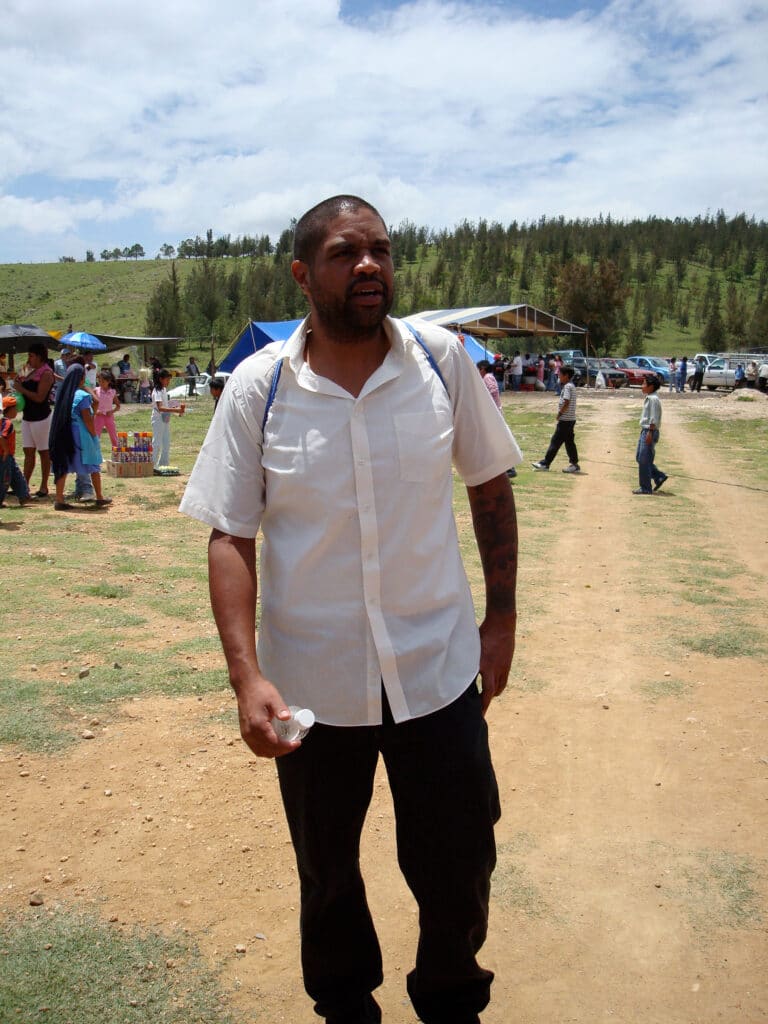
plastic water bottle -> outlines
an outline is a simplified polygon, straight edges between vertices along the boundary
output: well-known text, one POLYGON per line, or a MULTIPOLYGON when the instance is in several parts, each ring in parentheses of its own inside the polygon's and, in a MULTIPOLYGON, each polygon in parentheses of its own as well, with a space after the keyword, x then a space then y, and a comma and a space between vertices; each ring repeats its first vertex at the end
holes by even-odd
POLYGON ((291 742, 303 739, 315 722, 314 713, 309 709, 303 709, 296 706, 288 706, 292 717, 287 720, 281 720, 277 718, 272 718, 272 724, 278 738, 291 742))

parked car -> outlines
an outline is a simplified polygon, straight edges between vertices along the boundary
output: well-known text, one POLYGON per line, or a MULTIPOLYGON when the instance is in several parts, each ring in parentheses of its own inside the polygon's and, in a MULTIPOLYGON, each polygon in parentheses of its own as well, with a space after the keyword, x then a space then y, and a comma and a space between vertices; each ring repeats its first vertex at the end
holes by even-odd
POLYGON ((587 361, 586 381, 591 385, 595 383, 598 373, 602 373, 607 387, 616 388, 624 386, 628 386, 628 378, 626 373, 622 370, 611 365, 607 359, 600 357, 590 357, 587 361))
POLYGON ((627 357, 629 361, 639 368, 649 370, 662 380, 663 383, 669 383, 670 375, 670 367, 666 360, 660 357, 637 355, 627 357))
POLYGON ((605 357, 585 357, 580 350, 573 349, 569 350, 561 350, 547 354, 545 358, 547 363, 551 356, 560 355, 564 364, 572 366, 574 370, 573 383, 578 386, 594 385, 598 372, 602 371, 606 381, 606 385, 610 387, 619 387, 627 385, 627 376, 622 370, 612 366, 605 357))
MULTIPOLYGON (((712 359, 704 372, 702 383, 708 389, 713 391, 719 387, 733 389, 736 385, 735 371, 738 363, 725 357, 712 359)), ((690 388, 692 384, 694 376, 691 372, 687 381, 690 388)))
POLYGON ((610 357, 603 357, 602 361, 617 369, 621 370, 627 375, 627 386, 642 386, 644 380, 649 377, 656 376, 655 372, 649 370, 641 369, 627 359, 610 357))
POLYGON ((582 349, 565 349, 563 350, 556 350, 547 354, 547 359, 551 356, 560 356, 564 363, 573 363, 575 359, 580 360, 585 359, 582 349))
MULTIPOLYGON (((177 400, 187 397, 189 392, 189 378, 183 377, 183 382, 175 386, 168 390, 168 398, 177 400)), ((205 395, 209 394, 209 383, 212 378, 208 373, 201 373, 195 377, 195 390, 198 395, 205 395)), ((216 373, 216 377, 225 380, 231 375, 228 372, 216 373)))

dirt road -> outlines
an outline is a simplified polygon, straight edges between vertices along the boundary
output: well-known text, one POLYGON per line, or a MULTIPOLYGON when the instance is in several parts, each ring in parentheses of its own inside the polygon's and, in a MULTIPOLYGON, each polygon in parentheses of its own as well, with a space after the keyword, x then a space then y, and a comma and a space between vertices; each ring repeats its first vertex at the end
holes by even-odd
MULTIPOLYGON (((765 634, 765 603, 768 596, 768 495, 720 460, 686 424, 692 403, 667 403, 659 462, 671 477, 658 496, 638 499, 626 420, 640 409, 634 397, 584 402, 581 478, 565 478, 561 513, 549 527, 556 546, 522 567, 532 593, 522 618, 514 683, 489 713, 503 806, 491 928, 483 961, 498 974, 484 1024, 619 1024, 749 1024, 768 1019, 766 810, 768 763, 764 651, 749 646, 765 634), (698 653, 682 642, 720 635, 753 638, 731 656, 698 653)), ((29 891, 42 890, 48 906, 62 900, 95 905, 107 920, 189 930, 211 961, 222 964, 234 1006, 255 1024, 307 1024, 316 1019, 301 987, 297 945, 298 891, 290 844, 280 811, 273 765, 250 759, 234 733, 233 701, 226 694, 200 699, 139 699, 127 704, 124 716, 62 758, 2 752, 0 837, 6 860, 0 907, 24 907, 29 891)), ((386 980, 379 994, 388 1023, 414 1024, 404 988, 416 938, 416 910, 396 868, 391 811, 385 780, 379 778, 364 837, 364 869, 384 951, 386 980)))

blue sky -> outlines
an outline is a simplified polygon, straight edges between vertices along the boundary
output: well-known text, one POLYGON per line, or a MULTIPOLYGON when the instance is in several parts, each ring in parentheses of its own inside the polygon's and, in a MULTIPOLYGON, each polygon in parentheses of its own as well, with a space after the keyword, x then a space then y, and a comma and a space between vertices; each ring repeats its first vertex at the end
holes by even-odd
POLYGON ((592 217, 694 216, 719 209, 768 219, 768 0, 619 0, 585 3, 572 0, 457 2, 442 0, 314 0, 287 5, 281 0, 167 0, 162 4, 145 0, 72 0, 61 6, 46 0, 8 0, 0 28, 4 77, 0 113, 0 262, 52 260, 141 243, 151 257, 161 246, 212 228, 215 234, 277 234, 296 216, 325 196, 350 191, 367 197, 394 225, 405 219, 437 228, 483 217, 505 223, 547 216, 592 217))

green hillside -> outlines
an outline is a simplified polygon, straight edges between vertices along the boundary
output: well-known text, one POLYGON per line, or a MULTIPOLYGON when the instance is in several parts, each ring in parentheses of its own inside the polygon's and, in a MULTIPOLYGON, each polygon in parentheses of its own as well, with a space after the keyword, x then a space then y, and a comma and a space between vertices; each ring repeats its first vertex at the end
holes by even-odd
MULTIPOLYGON (((394 314, 406 316, 425 309, 528 303, 588 327, 594 348, 619 354, 642 352, 667 356, 768 345, 768 224, 741 215, 728 219, 720 211, 716 216, 636 221, 542 219, 532 224, 465 223, 438 232, 406 222, 390 229, 397 283, 394 314)), ((285 231, 274 247, 266 235, 259 239, 216 237, 211 232, 179 243, 176 261, 158 259, 0 266, 0 322, 31 322, 50 330, 80 329, 120 335, 177 335, 186 338, 176 362, 192 350, 207 362, 212 338, 218 359, 248 319, 281 320, 302 316, 307 306, 290 273, 291 232, 285 231)), ((536 343, 525 339, 517 343, 533 349, 536 343)))
MULTIPOLYGON (((71 322, 73 329, 120 335, 143 335, 145 330, 146 305, 157 284, 168 275, 168 263, 158 260, 131 260, 123 261, 38 264, 0 264, 0 323, 31 323, 49 330, 67 330, 71 322)), ((191 261, 178 261, 179 277, 184 280, 191 261)))

